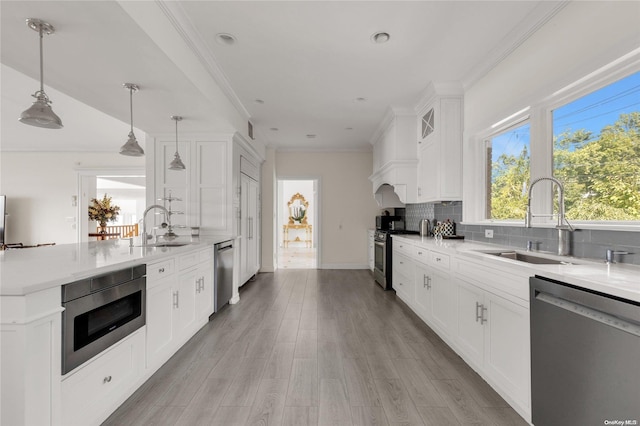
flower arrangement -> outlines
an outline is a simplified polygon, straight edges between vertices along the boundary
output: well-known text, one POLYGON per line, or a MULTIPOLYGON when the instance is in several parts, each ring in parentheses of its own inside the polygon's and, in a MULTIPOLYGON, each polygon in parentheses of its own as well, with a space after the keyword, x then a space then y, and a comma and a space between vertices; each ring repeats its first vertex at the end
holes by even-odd
POLYGON ((304 218, 306 213, 306 210, 302 207, 297 206, 293 206, 292 209, 292 219, 297 222, 301 222, 304 218))
POLYGON ((112 199, 105 194, 102 199, 93 198, 88 209, 89 220, 94 220, 99 222, 101 227, 105 227, 107 221, 115 221, 120 211, 120 207, 112 204, 111 205, 112 199))

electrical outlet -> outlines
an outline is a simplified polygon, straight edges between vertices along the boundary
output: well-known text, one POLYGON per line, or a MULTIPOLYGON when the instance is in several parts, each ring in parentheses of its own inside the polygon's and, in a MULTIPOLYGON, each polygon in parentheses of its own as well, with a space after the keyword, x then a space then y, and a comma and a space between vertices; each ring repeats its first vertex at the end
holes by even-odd
POLYGON ((492 229, 485 229, 485 238, 493 238, 494 233, 492 229))

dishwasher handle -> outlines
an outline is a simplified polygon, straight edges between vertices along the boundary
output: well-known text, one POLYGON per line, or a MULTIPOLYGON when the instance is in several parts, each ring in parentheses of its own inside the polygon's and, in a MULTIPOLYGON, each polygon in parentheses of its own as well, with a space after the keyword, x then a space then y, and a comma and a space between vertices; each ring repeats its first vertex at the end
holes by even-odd
POLYGON ((563 299, 541 291, 537 291, 535 297, 536 300, 555 306, 560 309, 562 309, 587 318, 589 319, 634 335, 640 337, 640 325, 633 323, 621 318, 568 300, 563 299))
POLYGON ((217 253, 233 249, 233 244, 231 243, 226 244, 228 245, 216 245, 216 247, 215 249, 217 253))

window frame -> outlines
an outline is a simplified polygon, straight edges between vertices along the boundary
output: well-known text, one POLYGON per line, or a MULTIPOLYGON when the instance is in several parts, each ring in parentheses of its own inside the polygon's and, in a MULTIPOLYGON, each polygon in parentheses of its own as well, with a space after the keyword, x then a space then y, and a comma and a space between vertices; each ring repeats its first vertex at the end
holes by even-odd
MULTIPOLYGON (((471 225, 524 226, 524 220, 514 220, 492 219, 487 217, 488 178, 487 163, 485 153, 485 142, 508 129, 528 120, 531 128, 530 143, 530 179, 546 176, 553 176, 553 127, 552 116, 554 110, 617 81, 640 71, 640 52, 633 53, 621 58, 569 84, 523 109, 499 121, 469 138, 469 151, 466 157, 470 179, 466 179, 472 191, 465 191, 465 200, 470 202, 464 206, 464 218, 462 223, 471 225)), ((640 221, 571 221, 572 227, 582 229, 635 231, 640 232, 640 221)), ((540 214, 552 212, 554 195, 551 185, 539 185, 534 188, 531 206, 533 212, 540 214)), ((558 220, 551 218, 534 218, 532 223, 533 227, 554 228, 558 220)))

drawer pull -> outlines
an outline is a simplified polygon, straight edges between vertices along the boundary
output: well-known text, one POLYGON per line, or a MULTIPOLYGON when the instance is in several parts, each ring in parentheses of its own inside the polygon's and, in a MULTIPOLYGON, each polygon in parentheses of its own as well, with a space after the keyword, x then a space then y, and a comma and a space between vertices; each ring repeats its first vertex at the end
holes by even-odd
POLYGON ((436 260, 438 262, 442 261, 441 260, 441 258, 437 257, 436 260))
POLYGON ((160 268, 158 271, 158 273, 164 273, 165 271, 165 269, 164 268, 160 268))
POLYGON ((103 384, 105 384, 111 382, 112 378, 112 376, 106 376, 103 380, 103 384))

